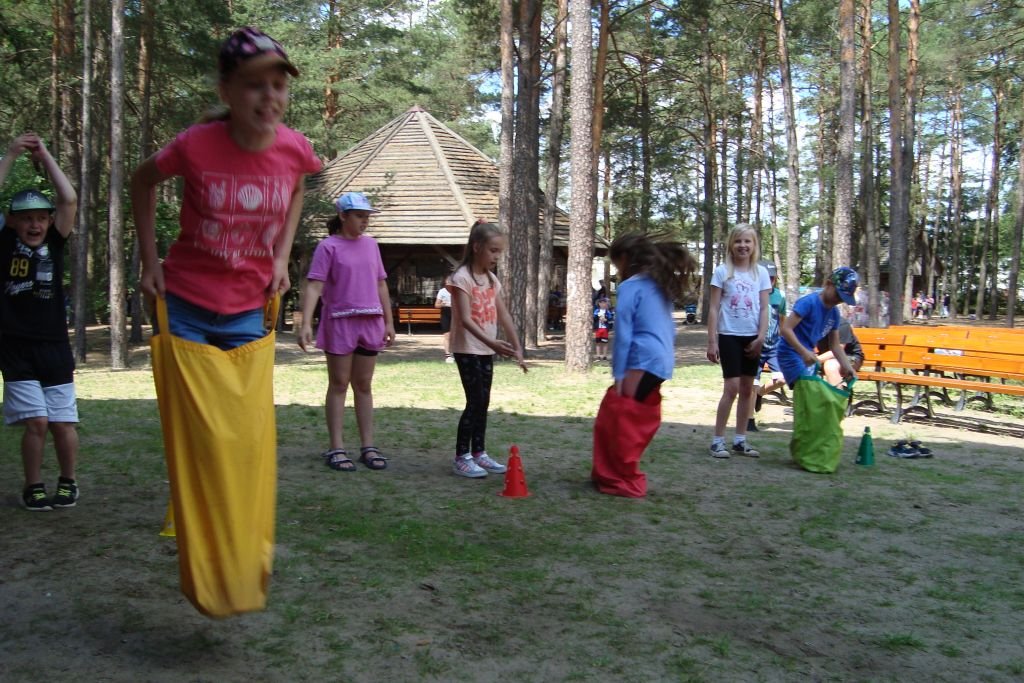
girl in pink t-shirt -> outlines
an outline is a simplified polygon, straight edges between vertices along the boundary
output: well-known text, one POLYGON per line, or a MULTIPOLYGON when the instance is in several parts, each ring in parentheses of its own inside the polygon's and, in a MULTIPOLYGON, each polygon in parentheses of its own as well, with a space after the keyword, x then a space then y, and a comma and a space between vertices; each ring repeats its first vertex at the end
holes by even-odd
POLYGON ((319 171, 321 164, 305 137, 281 123, 288 104, 290 77, 299 75, 279 43, 257 29, 244 28, 232 33, 220 50, 218 93, 227 110, 212 120, 189 127, 164 148, 140 164, 132 178, 131 195, 142 260, 141 288, 148 296, 166 298, 171 335, 229 350, 264 336, 263 307, 267 299, 290 288, 287 265, 302 206, 305 175, 319 171), (179 235, 162 262, 158 256, 155 232, 156 185, 174 176, 183 176, 184 182, 179 235))
POLYGON ((449 279, 448 288, 452 295, 452 348, 466 397, 466 406, 459 421, 453 470, 455 475, 472 478, 484 477, 489 473, 503 473, 507 468, 486 454, 485 437, 493 370, 494 353, 507 357, 515 357, 521 369, 526 372, 527 368, 513 322, 502 299, 500 283, 492 272, 506 244, 505 236, 492 224, 479 221, 472 227, 461 265, 449 279), (496 336, 499 323, 509 341, 498 340, 496 336))
POLYGON ((302 323, 298 338, 299 345, 305 351, 312 346, 312 321, 317 301, 323 299, 315 345, 326 352, 329 378, 325 407, 330 446, 322 455, 327 465, 337 471, 355 471, 355 465, 345 449, 343 435, 343 415, 348 386, 353 386, 356 417, 362 445, 359 460, 371 470, 384 470, 388 461, 374 444, 372 381, 378 352, 393 342, 395 335, 387 281, 378 245, 373 238, 364 234, 371 215, 378 212, 362 193, 348 192, 334 202, 339 214, 328 223, 329 236, 316 248, 303 290, 302 301, 302 323))

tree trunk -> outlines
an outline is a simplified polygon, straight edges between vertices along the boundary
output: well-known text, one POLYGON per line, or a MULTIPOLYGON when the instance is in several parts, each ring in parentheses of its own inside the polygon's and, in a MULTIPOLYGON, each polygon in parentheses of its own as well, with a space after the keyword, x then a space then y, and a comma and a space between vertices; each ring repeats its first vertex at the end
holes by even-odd
POLYGON ((948 293, 950 297, 949 316, 955 320, 959 311, 959 278, 962 237, 962 163, 963 141, 962 100, 962 89, 958 85, 952 94, 951 150, 950 175, 951 207, 950 235, 952 242, 951 257, 947 265, 950 273, 948 293))
POLYGON ((780 65, 781 87, 784 99, 787 146, 787 223, 788 227, 787 242, 787 258, 785 278, 786 293, 788 300, 795 301, 798 296, 800 275, 800 206, 799 179, 799 155, 796 124, 796 116, 789 60, 786 23, 784 17, 782 0, 773 0, 780 65))
MULTIPOLYGON (((716 198, 716 214, 719 224, 719 233, 722 237, 723 241, 729 230, 728 213, 729 200, 728 189, 728 180, 729 166, 728 161, 729 133, 728 106, 716 107, 719 118, 715 119, 722 124, 718 127, 721 137, 721 145, 718 151, 719 157, 719 167, 715 175, 718 184, 716 198)), ((723 94, 728 93, 728 68, 727 55, 721 53, 714 62, 720 66, 720 87, 723 94)))
MULTIPOLYGON (((761 212, 763 184, 760 179, 765 166, 763 115, 763 107, 764 85, 767 66, 767 39, 763 30, 759 37, 759 48, 757 54, 751 132, 751 159, 748 164, 746 196, 746 204, 744 222, 750 222, 752 213, 754 224, 760 226, 763 222, 761 212), (755 195, 752 202, 752 194, 755 195)), ((774 224, 771 230, 774 236, 774 224)))
MULTIPOLYGON (((339 100, 336 86, 341 78, 341 70, 340 60, 334 59, 332 68, 328 69, 326 81, 324 88, 324 105, 322 115, 322 119, 330 146, 327 155, 332 158, 336 152, 335 146, 337 138, 334 133, 334 128, 339 112, 339 100)), ((338 54, 343 44, 342 23, 343 19, 339 0, 329 0, 326 7, 327 47, 329 53, 338 54)))
POLYGON ((545 192, 544 221, 539 242, 536 328, 537 339, 546 339, 547 310, 551 287, 553 236, 557 205, 562 140, 564 125, 564 112, 568 10, 568 0, 558 0, 558 5, 552 63, 553 67, 545 192))
POLYGON ((595 204, 594 141, 592 135, 594 108, 594 81, 592 59, 592 21, 589 0, 570 0, 572 62, 570 95, 571 201, 569 250, 567 274, 566 367, 571 372, 585 372, 590 368, 591 348, 591 267, 593 251, 595 204))
MULTIPOLYGON (((715 265, 715 248, 716 242, 714 217, 715 209, 715 148, 714 109, 712 93, 712 65, 713 57, 710 42, 706 40, 704 44, 702 84, 699 90, 704 111, 703 132, 703 201, 700 208, 703 231, 704 253, 702 272, 701 321, 706 323, 709 318, 710 292, 710 285, 715 265)), ((706 17, 702 29, 704 35, 709 34, 706 17)))
MULTIPOLYGON (((601 143, 603 127, 604 101, 604 86, 607 63, 609 36, 611 26, 610 11, 611 0, 597 0, 600 6, 600 17, 596 63, 594 67, 593 86, 594 91, 593 100, 593 110, 591 136, 592 140, 592 176, 597 178, 598 164, 601 155, 601 143)), ((607 229, 610 230, 610 224, 607 229)))
MULTIPOLYGON (((1019 276, 1021 260, 1021 244, 1024 237, 1024 164, 1018 159, 1018 170, 1014 230, 1014 237, 1012 241, 1012 250, 1010 270, 1008 278, 1006 325, 1012 329, 1015 325, 1015 317, 1018 295, 1019 276)), ((1021 133, 1018 148, 1024 150, 1024 120, 1018 129, 1021 133)))
POLYGON ((108 213, 109 217, 108 243, 111 369, 124 369, 127 365, 126 302, 123 205, 122 198, 124 182, 124 137, 123 133, 124 87, 124 0, 112 0, 111 6, 112 26, 111 35, 110 156, 110 171, 108 213))
MULTIPOLYGON (((139 161, 146 160, 152 153, 152 125, 151 114, 152 82, 151 75, 153 59, 153 37, 155 17, 154 0, 141 0, 140 12, 141 16, 138 71, 139 123, 140 132, 139 147, 139 161)), ((143 341, 143 326, 146 314, 144 309, 141 289, 138 285, 140 273, 141 257, 137 236, 133 235, 129 278, 135 285, 131 288, 130 301, 131 325, 129 342, 137 345, 143 341)))
MULTIPOLYGON (((514 109, 515 87, 514 81, 513 8, 512 0, 501 0, 500 17, 501 83, 501 115, 499 181, 499 208, 497 220, 500 228, 504 234, 509 235, 511 231, 511 215, 510 208, 512 192, 514 125, 514 109)), ((507 252, 506 257, 502 259, 501 268, 503 272, 507 272, 507 252)))
POLYGON ((508 236, 508 268, 505 280, 509 311, 517 329, 517 334, 526 346, 536 347, 535 327, 531 322, 536 319, 537 259, 539 201, 539 180, 538 169, 539 147, 539 51, 541 1, 537 0, 519 0, 518 90, 516 100, 511 209, 511 230, 508 236))
POLYGON ((91 222, 92 192, 93 135, 91 114, 92 104, 91 99, 93 55, 92 42, 91 0, 83 0, 82 52, 83 56, 81 129, 82 151, 80 162, 77 223, 72 243, 72 272, 74 325, 75 329, 73 355, 78 364, 86 363, 87 358, 86 330, 88 311, 88 277, 89 235, 91 222))
MULTIPOLYGON (((974 311, 976 318, 980 320, 984 315, 984 298, 990 258, 990 249, 996 227, 1001 171, 1002 139, 1002 103, 1004 96, 1004 89, 1001 81, 997 81, 993 92, 993 145, 989 185, 985 208, 984 229, 981 234, 978 284, 974 311)), ((990 296, 997 296, 994 288, 990 296)))
POLYGON ((639 113, 640 117, 639 138, 641 157, 641 179, 639 217, 639 230, 644 233, 649 232, 651 215, 651 187, 652 165, 651 140, 651 106, 649 84, 648 80, 650 67, 646 54, 639 57, 641 61, 639 77, 640 96, 639 113))
POLYGON ((839 0, 840 61, 840 95, 838 137, 836 167, 836 192, 835 215, 833 223, 832 264, 838 266, 851 265, 851 235, 853 231, 854 199, 854 141, 856 80, 855 65, 855 43, 856 25, 854 0, 839 0))
MULTIPOLYGON (((832 221, 834 213, 835 178, 828 170, 834 166, 836 149, 831 131, 835 129, 835 116, 825 107, 825 96, 818 96, 818 142, 816 149, 818 196, 818 238, 815 251, 814 283, 822 283, 832 269, 832 256, 833 228, 832 221)), ((822 82, 821 89, 823 95, 829 85, 822 82)))
POLYGON ((74 167, 77 163, 77 145, 78 141, 77 126, 78 118, 75 114, 75 104, 74 89, 71 84, 73 80, 62 76, 71 74, 71 66, 75 52, 75 14, 76 4, 75 0, 61 0, 59 4, 62 17, 60 23, 60 63, 59 70, 63 83, 58 85, 60 104, 60 129, 59 144, 54 144, 60 163, 67 167, 74 167))
POLYGON ((862 221, 864 228, 864 249, 867 280, 869 326, 880 327, 880 247, 879 224, 877 218, 874 160, 874 128, 872 98, 872 52, 873 36, 871 0, 861 0, 861 33, 862 47, 860 64, 861 86, 861 152, 860 205, 863 212, 862 221))
POLYGON ((890 323, 896 325, 903 324, 905 302, 904 291, 907 268, 907 224, 904 206, 907 189, 905 185, 903 145, 903 122, 900 82, 900 18, 898 0, 888 0, 889 73, 890 147, 890 246, 889 263, 890 323))

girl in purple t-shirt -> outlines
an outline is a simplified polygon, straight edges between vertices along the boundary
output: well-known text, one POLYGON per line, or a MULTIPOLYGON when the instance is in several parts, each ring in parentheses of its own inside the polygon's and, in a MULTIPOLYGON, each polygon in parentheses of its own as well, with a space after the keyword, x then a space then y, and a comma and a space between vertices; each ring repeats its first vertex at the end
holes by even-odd
POLYGON ((337 471, 351 472, 356 469, 345 448, 343 436, 343 415, 348 386, 353 387, 356 416, 362 446, 358 460, 374 471, 386 469, 388 461, 374 444, 373 403, 371 386, 378 351, 394 342, 395 332, 385 272, 376 240, 364 234, 371 214, 378 213, 363 194, 350 191, 334 202, 339 214, 328 223, 330 235, 317 246, 305 283, 302 298, 302 323, 298 338, 299 345, 306 352, 312 345, 312 320, 317 301, 323 298, 316 343, 327 354, 328 380, 325 409, 330 445, 322 455, 327 465, 337 471))

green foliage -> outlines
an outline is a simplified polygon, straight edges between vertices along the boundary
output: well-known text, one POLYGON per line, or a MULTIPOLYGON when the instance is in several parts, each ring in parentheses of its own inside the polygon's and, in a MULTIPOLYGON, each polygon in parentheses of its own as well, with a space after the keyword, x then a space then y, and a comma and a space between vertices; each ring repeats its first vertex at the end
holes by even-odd
MULTIPOLYGON (((53 191, 49 188, 47 178, 36 169, 26 155, 21 155, 15 162, 7 176, 5 183, 0 189, 0 214, 7 211, 11 197, 18 192, 27 189, 39 189, 53 200, 53 191)), ((6 153, 6 147, 3 151, 6 153)))

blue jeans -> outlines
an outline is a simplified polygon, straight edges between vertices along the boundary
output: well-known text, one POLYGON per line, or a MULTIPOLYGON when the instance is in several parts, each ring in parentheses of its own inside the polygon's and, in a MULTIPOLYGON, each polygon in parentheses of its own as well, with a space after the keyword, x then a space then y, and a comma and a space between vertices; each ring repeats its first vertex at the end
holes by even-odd
POLYGON ((223 350, 227 350, 238 347, 266 336, 267 332, 264 326, 264 311, 262 307, 238 313, 225 315, 197 306, 167 292, 166 299, 170 331, 172 335, 191 341, 215 346, 223 350))

